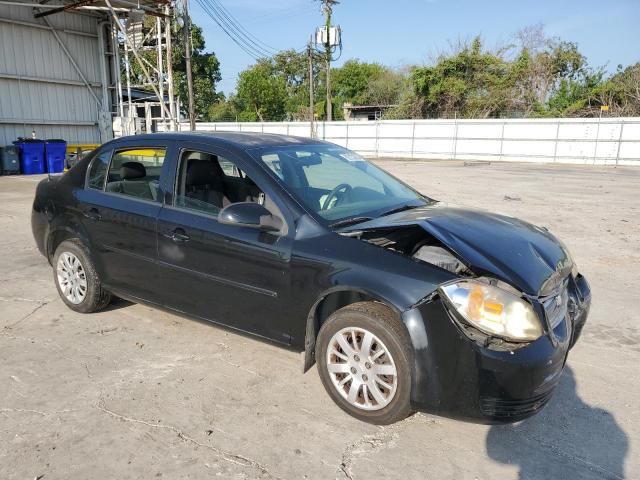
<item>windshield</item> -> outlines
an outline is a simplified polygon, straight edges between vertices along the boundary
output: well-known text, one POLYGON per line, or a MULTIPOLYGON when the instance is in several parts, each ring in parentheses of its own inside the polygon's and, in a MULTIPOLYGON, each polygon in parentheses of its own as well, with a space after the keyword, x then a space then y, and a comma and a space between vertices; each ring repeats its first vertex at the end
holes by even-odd
POLYGON ((383 214, 388 211, 400 208, 425 204, 427 199, 374 165, 353 152, 335 145, 300 145, 302 146, 269 147, 251 150, 249 153, 269 167, 295 197, 310 210, 331 224, 345 221, 372 218, 383 214))

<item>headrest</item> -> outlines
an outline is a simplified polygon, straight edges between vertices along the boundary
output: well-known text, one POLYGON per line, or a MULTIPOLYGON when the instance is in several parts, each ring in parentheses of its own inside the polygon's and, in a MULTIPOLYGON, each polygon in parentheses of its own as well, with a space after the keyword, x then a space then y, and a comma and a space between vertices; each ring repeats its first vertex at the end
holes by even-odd
POLYGON ((146 177, 146 169, 142 163, 131 161, 122 164, 120 168, 120 176, 122 180, 133 180, 146 177))
POLYGON ((186 176, 186 187, 208 185, 214 185, 221 180, 220 179, 215 170, 215 163, 208 160, 191 160, 188 164, 186 176))

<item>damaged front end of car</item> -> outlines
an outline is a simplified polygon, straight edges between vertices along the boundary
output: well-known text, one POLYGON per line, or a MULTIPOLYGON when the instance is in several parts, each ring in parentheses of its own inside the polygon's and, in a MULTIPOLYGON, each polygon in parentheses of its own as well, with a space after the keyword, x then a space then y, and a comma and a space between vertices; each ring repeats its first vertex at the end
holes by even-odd
POLYGON ((508 217, 436 203, 388 217, 383 217, 346 229, 341 234, 356 238, 455 274, 456 278, 441 285, 401 314, 414 348, 412 402, 416 408, 447 416, 488 423, 514 422, 535 414, 548 402, 559 380, 569 351, 580 335, 590 308, 591 294, 587 281, 578 271, 566 247, 545 229, 508 217))

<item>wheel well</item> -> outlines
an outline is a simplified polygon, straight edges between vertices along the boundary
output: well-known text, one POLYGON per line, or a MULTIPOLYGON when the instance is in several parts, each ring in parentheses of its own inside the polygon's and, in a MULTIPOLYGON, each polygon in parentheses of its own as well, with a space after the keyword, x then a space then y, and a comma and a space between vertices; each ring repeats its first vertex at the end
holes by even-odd
MULTIPOLYGON (((315 362, 315 350, 316 338, 319 331, 324 322, 336 311, 346 306, 356 303, 366 301, 377 302, 387 304, 365 293, 353 290, 343 290, 328 294, 315 304, 310 313, 307 320, 307 326, 305 336, 305 346, 303 372, 306 372, 315 362)), ((391 307, 388 307, 395 312, 397 311, 391 307)))
POLYGON ((51 263, 56 250, 59 245, 64 241, 70 238, 74 238, 75 236, 73 233, 67 230, 57 230, 49 235, 48 242, 47 253, 50 264, 51 263))

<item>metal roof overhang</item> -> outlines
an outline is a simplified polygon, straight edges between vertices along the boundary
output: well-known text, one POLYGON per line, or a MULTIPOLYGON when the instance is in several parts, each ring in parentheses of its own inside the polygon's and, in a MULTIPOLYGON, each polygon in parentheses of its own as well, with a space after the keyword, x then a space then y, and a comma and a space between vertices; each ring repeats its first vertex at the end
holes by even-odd
POLYGON ((137 10, 142 10, 149 15, 161 17, 166 17, 165 7, 172 4, 171 0, 111 0, 107 1, 103 0, 64 0, 53 3, 46 0, 35 1, 31 2, 23 0, 9 1, 11 0, 5 0, 0 3, 10 5, 23 6, 31 6, 39 10, 34 16, 36 18, 45 17, 59 13, 77 11, 103 11, 107 12, 112 9, 119 13, 126 13, 137 10))

